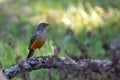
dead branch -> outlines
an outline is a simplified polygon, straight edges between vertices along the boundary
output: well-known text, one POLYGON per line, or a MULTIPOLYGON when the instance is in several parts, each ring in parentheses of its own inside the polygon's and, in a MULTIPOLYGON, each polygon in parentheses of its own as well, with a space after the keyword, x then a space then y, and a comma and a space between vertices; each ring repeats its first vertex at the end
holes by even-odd
POLYGON ((37 70, 37 69, 46 68, 64 69, 69 70, 80 71, 84 71, 91 70, 91 71, 100 73, 101 70, 104 70, 102 71, 118 74, 120 74, 120 61, 117 62, 119 63, 113 64, 112 61, 108 60, 109 59, 103 60, 96 60, 90 59, 80 60, 77 62, 76 62, 73 60, 69 58, 64 57, 52 56, 41 56, 36 58, 34 57, 30 58, 23 61, 19 63, 13 65, 9 68, 5 69, 3 69, 3 73, 10 79, 21 73, 28 71, 37 70))

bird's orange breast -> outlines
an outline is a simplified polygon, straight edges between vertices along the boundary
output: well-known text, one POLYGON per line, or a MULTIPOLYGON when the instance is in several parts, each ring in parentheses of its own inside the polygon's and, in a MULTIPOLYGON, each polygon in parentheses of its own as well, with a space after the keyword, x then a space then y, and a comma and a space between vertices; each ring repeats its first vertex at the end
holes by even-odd
POLYGON ((35 41, 31 44, 30 49, 32 50, 37 48, 41 48, 45 42, 45 39, 40 39, 42 40, 38 39, 35 39, 37 40, 33 40, 35 41))

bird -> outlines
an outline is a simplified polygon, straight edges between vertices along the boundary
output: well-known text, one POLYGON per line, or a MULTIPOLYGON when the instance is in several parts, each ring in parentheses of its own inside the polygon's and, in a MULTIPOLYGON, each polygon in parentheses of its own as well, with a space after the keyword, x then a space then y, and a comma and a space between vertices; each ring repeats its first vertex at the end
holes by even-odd
POLYGON ((44 44, 46 40, 46 32, 45 28, 50 24, 46 23, 40 23, 37 28, 30 40, 29 46, 28 50, 29 48, 29 51, 28 55, 26 59, 27 59, 33 56, 34 53, 37 48, 40 49, 44 44))

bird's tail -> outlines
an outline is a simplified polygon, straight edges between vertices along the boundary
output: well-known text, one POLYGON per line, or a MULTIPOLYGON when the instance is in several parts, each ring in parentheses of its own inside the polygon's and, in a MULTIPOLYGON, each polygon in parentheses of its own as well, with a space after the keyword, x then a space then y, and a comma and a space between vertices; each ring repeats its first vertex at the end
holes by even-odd
POLYGON ((26 59, 27 59, 33 56, 34 52, 34 50, 29 50, 29 51, 28 55, 26 59))

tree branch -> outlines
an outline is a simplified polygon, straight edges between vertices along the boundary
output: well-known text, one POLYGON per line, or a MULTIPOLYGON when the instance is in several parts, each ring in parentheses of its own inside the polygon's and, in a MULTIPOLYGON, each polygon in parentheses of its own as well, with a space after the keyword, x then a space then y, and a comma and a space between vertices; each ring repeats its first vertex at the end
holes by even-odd
POLYGON ((27 59, 26 60, 11 66, 11 67, 7 69, 3 69, 3 73, 10 79, 19 74, 27 71, 30 71, 42 68, 51 68, 64 69, 78 71, 85 71, 90 70, 94 72, 99 72, 99 74, 101 70, 108 72, 120 74, 120 62, 119 60, 117 64, 113 64, 112 61, 105 59, 107 60, 96 60, 90 59, 80 60, 77 62, 76 62, 73 60, 69 58, 64 57, 52 56, 41 56, 36 58, 34 57, 27 59))

